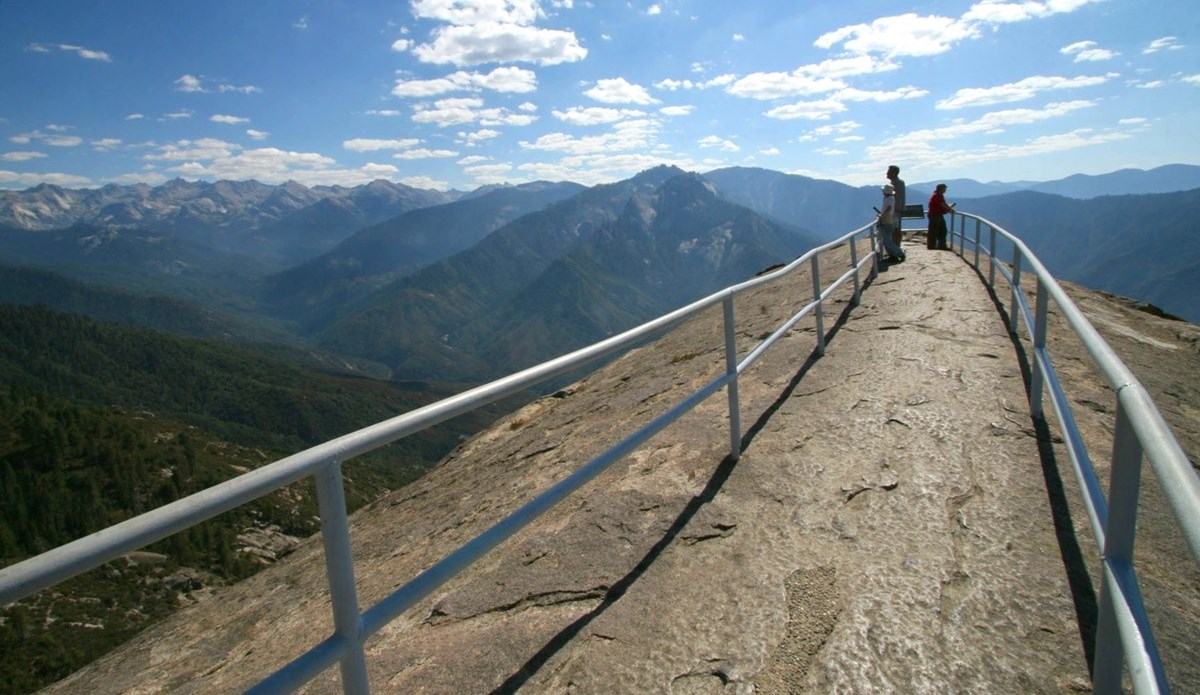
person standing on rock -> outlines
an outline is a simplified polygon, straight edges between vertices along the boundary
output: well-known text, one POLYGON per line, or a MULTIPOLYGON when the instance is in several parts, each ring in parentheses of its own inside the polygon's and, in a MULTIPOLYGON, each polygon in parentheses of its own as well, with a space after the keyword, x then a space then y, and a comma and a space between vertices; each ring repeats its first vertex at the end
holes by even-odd
POLYGON ((891 164, 886 171, 886 177, 894 189, 895 203, 895 224, 892 237, 897 247, 902 243, 902 238, 901 219, 904 214, 906 207, 906 189, 905 182, 899 178, 900 169, 897 165, 891 164))
POLYGON ((901 262, 905 259, 905 253, 895 239, 894 232, 898 224, 899 217, 897 213, 895 194, 895 189, 891 184, 887 184, 882 187, 883 201, 877 224, 881 241, 886 253, 883 260, 901 262))
POLYGON ((927 213, 929 222, 927 236, 927 249, 949 250, 947 239, 948 230, 944 215, 952 212, 952 205, 947 205, 944 196, 947 187, 946 183, 939 183, 929 201, 927 213))

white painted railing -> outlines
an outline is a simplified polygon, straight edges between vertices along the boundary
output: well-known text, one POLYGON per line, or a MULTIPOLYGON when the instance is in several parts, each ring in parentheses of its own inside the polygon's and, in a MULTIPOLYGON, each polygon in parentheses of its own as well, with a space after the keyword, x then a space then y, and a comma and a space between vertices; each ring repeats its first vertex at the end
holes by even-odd
POLYGON ((986 255, 988 283, 997 297, 996 272, 1000 272, 1009 282, 1011 297, 1008 311, 1010 330, 1017 335, 1019 318, 1024 322, 1035 360, 1029 387, 1031 413, 1043 419, 1043 395, 1048 396, 1061 429, 1101 555, 1103 581, 1095 639, 1092 679, 1095 694, 1121 694, 1123 669, 1126 665, 1135 693, 1167 693, 1169 686, 1146 613, 1134 568, 1133 556, 1142 462, 1148 460, 1189 545, 1194 561, 1200 565, 1200 479, 1145 389, 1040 262, 1020 239, 981 216, 952 212, 950 230, 951 245, 967 261, 966 245, 972 246, 974 267, 981 273, 981 255, 986 255), (1116 416, 1108 497, 1103 490, 1046 347, 1049 301, 1053 301, 1116 395, 1116 416), (1012 265, 996 262, 997 235, 1013 244, 1012 265), (1022 268, 1031 269, 1036 278, 1033 309, 1021 282, 1022 268))

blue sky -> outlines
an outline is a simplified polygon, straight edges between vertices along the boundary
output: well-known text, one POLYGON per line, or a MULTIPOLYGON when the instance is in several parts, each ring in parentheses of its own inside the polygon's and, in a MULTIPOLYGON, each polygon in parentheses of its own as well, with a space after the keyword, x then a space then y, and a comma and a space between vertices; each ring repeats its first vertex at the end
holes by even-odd
POLYGON ((619 180, 664 162, 700 173, 725 166, 751 166, 862 185, 880 182, 886 164, 896 162, 909 182, 962 177, 985 181, 1041 180, 1174 163, 1200 164, 1200 21, 1193 0, 944 0, 906 4, 868 0, 391 0, 124 0, 118 1, 0 0, 0 188, 20 189, 46 182, 77 188, 185 178, 354 185, 382 178, 424 188, 469 190, 484 184, 567 179, 588 185, 619 180))

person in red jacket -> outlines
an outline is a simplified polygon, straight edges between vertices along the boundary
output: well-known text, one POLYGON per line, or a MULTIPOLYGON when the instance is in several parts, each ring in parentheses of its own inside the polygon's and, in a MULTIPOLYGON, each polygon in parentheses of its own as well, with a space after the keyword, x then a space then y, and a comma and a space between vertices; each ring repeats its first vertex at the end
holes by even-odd
POLYGON ((949 250, 947 239, 948 230, 944 215, 952 212, 952 205, 947 205, 943 194, 947 188, 947 184, 939 183, 929 201, 927 211, 929 221, 927 235, 927 249, 949 250))

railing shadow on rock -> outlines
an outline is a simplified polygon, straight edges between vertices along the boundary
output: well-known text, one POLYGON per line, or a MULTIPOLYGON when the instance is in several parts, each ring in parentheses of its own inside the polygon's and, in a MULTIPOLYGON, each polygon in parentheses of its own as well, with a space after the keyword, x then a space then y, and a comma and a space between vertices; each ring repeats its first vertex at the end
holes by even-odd
POLYGON ((1044 397, 1052 404, 1100 553, 1102 579, 1092 665, 1093 692, 1100 694, 1121 693, 1123 674, 1126 668, 1134 693, 1167 693, 1169 686, 1147 614, 1134 567, 1133 553, 1143 460, 1148 460, 1185 538, 1195 562, 1200 565, 1200 479, 1145 388, 1082 313, 1040 261, 1020 239, 983 217, 952 211, 949 233, 952 248, 985 279, 994 296, 1000 297, 995 278, 998 272, 1009 282, 1009 330, 1018 338, 1020 320, 1035 359, 1028 390, 1032 417, 1044 421, 1044 397), (1053 302, 1117 397, 1108 496, 1104 491, 1047 348, 1049 306, 1053 302), (1022 286, 1022 268, 1031 270, 1036 279, 1032 302, 1022 286), (1012 247, 1012 261, 1008 264, 997 261, 997 237, 1012 247), (986 279, 980 262, 987 261, 986 279), (973 221, 973 233, 968 233, 968 223, 973 221))
POLYGON ((859 243, 869 241, 871 250, 879 248, 873 225, 867 225, 813 249, 779 269, 725 289, 613 337, 470 390, 318 445, 187 497, 0 570, 0 604, 4 606, 310 476, 316 482, 327 577, 334 620, 334 633, 250 689, 251 693, 293 692, 334 664, 339 663, 344 693, 369 693, 364 644, 370 636, 658 432, 720 390, 726 389, 730 416, 730 458, 737 460, 742 444, 737 377, 758 360, 766 350, 804 318, 812 315, 816 321, 817 357, 825 349, 824 302, 836 289, 853 282, 852 306, 858 304, 863 284, 879 271, 879 253, 870 251, 859 257, 859 243), (725 366, 723 373, 432 566, 365 611, 359 609, 341 469, 344 462, 455 417, 635 347, 665 333, 704 310, 719 304, 723 305, 725 366), (739 360, 735 340, 735 296, 776 279, 806 267, 812 274, 813 299, 739 360), (848 244, 851 264, 826 287, 821 286, 821 254, 848 244))

